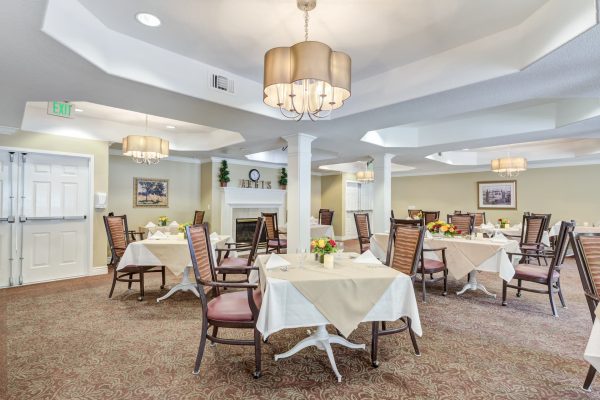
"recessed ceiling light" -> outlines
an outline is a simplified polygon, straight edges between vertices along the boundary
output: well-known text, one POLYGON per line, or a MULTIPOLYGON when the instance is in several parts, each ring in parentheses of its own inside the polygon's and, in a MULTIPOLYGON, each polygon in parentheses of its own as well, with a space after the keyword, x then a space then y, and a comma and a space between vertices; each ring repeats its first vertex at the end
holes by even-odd
POLYGON ((176 127, 172 125, 167 125, 166 128, 169 129, 176 129, 176 127))
POLYGON ((138 13, 136 16, 137 21, 144 25, 151 27, 157 27, 161 25, 161 23, 160 19, 156 16, 152 14, 148 13, 138 13))
POLYGON ((465 151, 469 151, 471 149, 465 148, 461 150, 465 151))
POLYGON ((79 108, 75 108, 75 112, 81 113, 85 111, 84 110, 79 108))

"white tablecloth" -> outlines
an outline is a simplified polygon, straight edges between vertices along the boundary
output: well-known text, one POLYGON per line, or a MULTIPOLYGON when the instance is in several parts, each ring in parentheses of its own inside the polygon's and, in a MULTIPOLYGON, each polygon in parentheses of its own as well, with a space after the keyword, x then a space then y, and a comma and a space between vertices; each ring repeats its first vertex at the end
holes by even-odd
MULTIPOLYGON (((485 233, 491 236, 497 231, 502 233, 507 236, 512 236, 513 238, 516 236, 521 236, 522 232, 522 228, 499 228, 501 229, 489 228, 475 227, 475 232, 480 233, 485 233)), ((541 243, 549 247, 550 245, 550 236, 548 231, 544 231, 542 237, 541 243)))
POLYGON ((584 352, 584 359, 588 362, 598 371, 600 371, 600 309, 600 305, 596 310, 596 317, 591 333, 588 343, 584 352))
MULTIPOLYGON (((311 239, 315 238, 326 237, 334 238, 334 233, 333 226, 329 225, 311 224, 310 229, 310 235, 311 239)), ((285 234, 287 231, 287 226, 282 226, 279 230, 281 234, 285 234)))
MULTIPOLYGON (((174 274, 178 276, 184 271, 185 267, 191 265, 191 259, 187 240, 176 235, 171 235, 165 240, 155 240, 147 239, 130 243, 127 248, 118 265, 117 270, 120 270, 128 265, 160 266, 164 265, 174 274), (161 252, 153 253, 153 246, 161 246, 161 252)), ((214 259, 216 263, 216 247, 224 247, 224 243, 229 242, 230 235, 219 235, 216 240, 211 240, 214 259)))
MULTIPOLYGON (((600 227, 584 226, 579 225, 575 227, 574 233, 600 233, 600 227)), ((560 223, 559 223, 552 226, 549 233, 549 236, 558 236, 560 228, 560 223)))
MULTIPOLYGON (((288 281, 274 278, 268 278, 263 295, 261 307, 257 323, 257 329, 266 337, 283 329, 314 326, 328 324, 329 322, 315 306, 295 288, 293 284, 288 281)), ((416 299, 411 279, 406 275, 400 273, 394 281, 367 315, 363 321, 395 321, 404 316, 411 318, 413 331, 421 337, 422 332, 416 299)), ((269 258, 265 255, 257 258, 256 265, 260 267, 269 258)), ((250 282, 258 282, 259 278, 257 271, 252 271, 250 282)), ((281 255, 287 258, 292 264, 291 268, 295 267, 294 255, 281 255)))
MULTIPOLYGON (((515 273, 513 263, 517 263, 518 257, 514 258, 512 264, 507 254, 509 252, 520 253, 518 242, 511 240, 501 245, 492 242, 491 239, 480 239, 472 240, 459 238, 429 239, 426 238, 424 242, 424 248, 428 249, 446 247, 449 273, 458 279, 464 276, 462 273, 456 273, 457 269, 464 272, 464 268, 481 271, 493 272, 498 273, 501 278, 506 281, 510 281, 515 273), (465 254, 460 254, 464 243, 475 244, 482 246, 491 246, 500 247, 493 255, 478 265, 469 265, 468 255, 465 250, 465 254), (459 266, 449 261, 452 259, 462 259, 463 261, 459 266), (460 253, 453 255, 448 253, 452 251, 460 253)), ((381 260, 385 262, 389 234, 385 233, 377 233, 372 236, 370 243, 373 254, 381 260)), ((441 256, 441 252, 424 252, 425 258, 440 260, 441 256)))

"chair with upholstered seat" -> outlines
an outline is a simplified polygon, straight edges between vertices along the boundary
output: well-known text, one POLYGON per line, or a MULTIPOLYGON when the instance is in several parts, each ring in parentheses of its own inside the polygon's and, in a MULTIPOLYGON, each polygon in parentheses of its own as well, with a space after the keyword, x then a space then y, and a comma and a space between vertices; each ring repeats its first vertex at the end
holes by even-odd
POLYGON ((447 214, 447 222, 454 225, 458 231, 462 234, 472 234, 474 227, 475 216, 472 214, 447 214))
POLYGON ((518 284, 513 285, 505 281, 503 283, 503 296, 502 305, 506 307, 507 288, 512 288, 517 289, 517 296, 521 297, 521 291, 548 294, 552 311, 554 317, 558 317, 557 311, 554 302, 553 294, 557 293, 563 307, 566 307, 560 284, 560 268, 563 263, 568 244, 568 239, 569 235, 574 229, 574 225, 569 222, 562 222, 557 239, 557 250, 554 254, 549 266, 534 265, 527 263, 532 257, 542 257, 542 255, 532 256, 531 253, 508 253, 511 260, 515 256, 520 256, 525 263, 518 264, 515 268, 515 274, 512 278, 517 280, 518 284), (522 285, 523 281, 535 284, 540 284, 546 286, 546 289, 536 289, 522 285))
POLYGON ((321 210, 323 211, 319 211, 319 218, 318 220, 320 225, 332 225, 334 212, 333 210, 321 210))
MULTIPOLYGON (((225 281, 229 270, 233 271, 237 270, 241 267, 250 267, 252 266, 256 256, 258 247, 264 226, 264 219, 258 216, 251 244, 243 243, 225 243, 226 248, 217 248, 217 263, 220 272, 223 276, 223 281, 225 281), (247 258, 239 257, 242 252, 248 252, 247 258), (230 257, 230 252, 237 252, 237 257, 230 257)), ((248 275, 243 282, 247 281, 248 275)))
POLYGON ((431 222, 433 222, 439 220, 440 212, 441 211, 421 211, 422 217, 421 217, 424 221, 425 226, 431 222))
POLYGON ((194 214, 193 222, 193 226, 194 225, 202 224, 204 221, 205 211, 201 210, 203 211, 196 210, 194 214))
POLYGON ((548 264, 545 252, 546 252, 546 247, 542 242, 543 234, 547 224, 547 219, 546 215, 534 215, 530 213, 524 213, 522 223, 522 230, 520 238, 520 246, 521 252, 527 254, 526 259, 535 258, 540 266, 541 264, 540 258, 543 258, 546 264, 548 264))
MULTIPOLYGON (((423 244, 424 232, 425 227, 413 227, 398 224, 392 226, 389 237, 386 261, 387 265, 411 277, 412 281, 414 282, 423 244)), ((420 354, 415 335, 411 327, 411 319, 407 317, 401 317, 402 326, 396 328, 388 327, 388 323, 377 321, 372 322, 371 362, 374 367, 379 367, 378 356, 378 345, 379 337, 402 332, 408 330, 416 356, 420 354)))
MULTIPOLYGON (((194 368, 194 375, 199 373, 207 338, 213 343, 254 346, 255 352, 255 370, 253 375, 255 379, 261 376, 261 334, 256 328, 256 324, 262 299, 261 293, 257 284, 234 282, 223 282, 217 280, 217 274, 221 273, 220 269, 214 265, 207 224, 187 226, 188 244, 194 271, 197 288, 202 309, 202 322, 199 347, 194 368), (217 337, 219 328, 245 329, 253 331, 253 339, 229 338, 217 337), (226 288, 245 289, 238 291, 220 292, 226 288), (212 299, 208 300, 208 294, 212 294, 212 299), (212 334, 207 333, 212 326, 212 334)), ((245 266, 239 269, 236 273, 247 273, 258 268, 245 266)))
POLYGON ((144 273, 158 272, 162 274, 162 283, 160 287, 163 290, 165 283, 165 266, 150 266, 128 265, 117 272, 117 268, 120 260, 130 242, 128 238, 127 232, 129 232, 126 215, 116 216, 114 214, 103 217, 109 245, 111 252, 111 261, 108 265, 113 268, 113 279, 108 298, 111 298, 117 281, 128 282, 128 289, 131 289, 132 283, 139 282, 140 286, 140 294, 137 300, 142 301, 145 295, 144 278, 144 273))
POLYGON ((264 221, 266 232, 267 245, 266 246, 266 253, 268 253, 272 250, 279 254, 283 249, 287 249, 287 240, 279 237, 278 221, 277 218, 278 218, 277 213, 264 213, 260 213, 264 219, 264 221))
MULTIPOLYGON (((423 247, 421 252, 421 256, 417 273, 421 275, 422 294, 423 302, 426 302, 426 285, 442 281, 444 283, 442 295, 447 296, 447 283, 448 271, 445 250, 446 252, 446 247, 442 247, 434 249, 427 249, 423 247), (437 260, 423 257, 425 252, 439 252, 440 254, 437 260), (442 276, 433 277, 438 273, 442 273, 442 276), (427 279, 428 274, 430 278, 427 279)), ((392 219, 390 221, 390 233, 394 225, 403 225, 417 227, 423 226, 423 220, 405 219, 392 219)))
POLYGON ((370 225, 370 218, 368 213, 354 213, 355 222, 361 254, 370 249, 370 240, 372 235, 370 225))
MULTIPOLYGON (((590 313, 593 324, 596 317, 595 311, 600 303, 600 234, 577 234, 573 232, 570 235, 570 240, 582 284, 585 297, 590 313)), ((597 370, 591 364, 583 385, 584 390, 589 391, 597 370)))

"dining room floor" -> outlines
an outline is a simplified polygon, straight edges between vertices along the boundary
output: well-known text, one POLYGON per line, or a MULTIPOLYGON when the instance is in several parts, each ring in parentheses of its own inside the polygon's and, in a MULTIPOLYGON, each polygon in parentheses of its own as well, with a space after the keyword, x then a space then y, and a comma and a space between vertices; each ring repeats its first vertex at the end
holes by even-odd
MULTIPOLYGON (((562 274, 563 287, 568 309, 559 308, 559 318, 552 317, 547 296, 527 292, 519 299, 509 290, 509 307, 502 307, 500 298, 493 299, 477 291, 457 297, 455 293, 465 282, 449 279, 449 296, 442 297, 440 286, 430 287, 426 303, 422 303, 420 287, 416 289, 424 335, 418 341, 422 356, 415 357, 407 332, 380 338, 380 368, 371 368, 369 352, 334 346, 334 353, 343 381, 337 384, 325 353, 312 347, 288 359, 274 362, 273 355, 287 350, 308 334, 306 328, 286 330, 272 335, 262 351, 263 376, 256 380, 251 377, 254 361, 252 347, 216 345, 207 347, 199 377, 191 374, 198 345, 201 315, 198 299, 189 293, 179 293, 157 305, 156 298, 161 296, 159 277, 152 277, 146 282, 146 300, 138 303, 136 294, 126 293, 126 283, 117 284, 113 299, 107 299, 112 274, 4 290, 0 291, 0 399, 284 399, 396 399, 400 398, 473 399, 559 399, 600 398, 600 377, 589 394, 580 388, 589 367, 582 357, 592 325, 574 262, 569 258, 562 274)), ((350 335, 350 340, 370 346, 370 324, 364 323, 350 335)), ((501 296, 501 282, 496 274, 481 272, 479 281, 501 296)), ((356 242, 346 242, 346 252, 356 249, 356 242)), ((168 284, 175 285, 180 279, 168 274, 168 284)), ((223 336, 232 337, 240 331, 223 330, 223 336)))

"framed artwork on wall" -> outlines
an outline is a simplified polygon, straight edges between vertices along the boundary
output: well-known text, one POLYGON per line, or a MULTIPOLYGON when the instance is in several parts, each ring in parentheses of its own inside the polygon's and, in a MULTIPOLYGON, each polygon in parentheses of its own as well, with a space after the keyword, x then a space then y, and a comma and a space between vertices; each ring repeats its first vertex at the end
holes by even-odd
POLYGON ((481 209, 517 209, 517 182, 514 180, 508 180, 506 181, 483 181, 477 182, 478 208, 481 209))
POLYGON ((139 178, 134 178, 133 193, 133 207, 168 207, 169 199, 169 179, 139 178))

